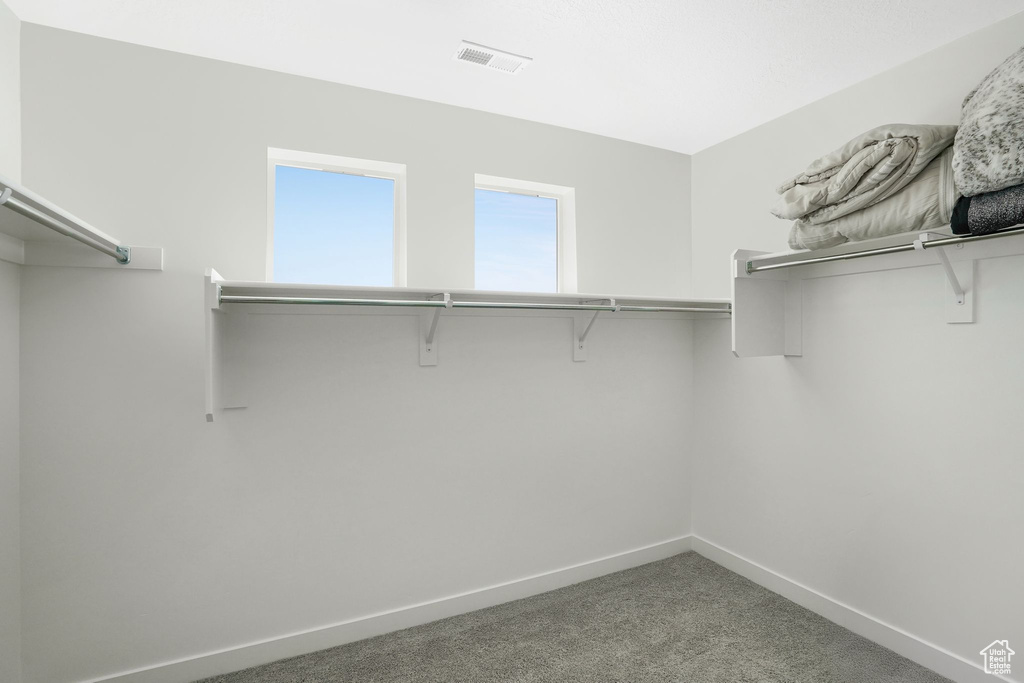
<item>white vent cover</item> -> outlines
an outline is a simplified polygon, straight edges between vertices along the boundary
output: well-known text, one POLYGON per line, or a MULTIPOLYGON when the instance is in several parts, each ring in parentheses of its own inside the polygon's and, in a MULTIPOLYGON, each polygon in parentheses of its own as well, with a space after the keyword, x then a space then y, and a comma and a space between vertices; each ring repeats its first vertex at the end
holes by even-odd
POLYGON ((463 41, 454 56, 455 60, 470 63, 511 74, 517 74, 531 62, 533 58, 517 55, 466 41, 463 41))

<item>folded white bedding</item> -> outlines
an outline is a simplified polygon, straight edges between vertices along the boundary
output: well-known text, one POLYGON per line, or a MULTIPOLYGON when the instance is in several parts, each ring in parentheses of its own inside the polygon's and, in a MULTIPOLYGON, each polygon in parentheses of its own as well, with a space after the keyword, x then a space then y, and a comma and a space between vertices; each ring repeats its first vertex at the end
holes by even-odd
POLYGON ((797 219, 814 225, 852 214, 889 198, 910 184, 932 160, 952 144, 956 130, 956 126, 890 124, 867 131, 840 148, 816 160, 805 171, 777 188, 780 198, 771 212, 781 219, 797 219))
POLYGON ((953 181, 953 147, 950 146, 934 159, 907 185, 897 193, 868 207, 824 223, 813 223, 799 219, 792 224, 788 244, 794 249, 822 249, 853 241, 872 239, 901 233, 948 227, 956 200, 959 196, 953 181))

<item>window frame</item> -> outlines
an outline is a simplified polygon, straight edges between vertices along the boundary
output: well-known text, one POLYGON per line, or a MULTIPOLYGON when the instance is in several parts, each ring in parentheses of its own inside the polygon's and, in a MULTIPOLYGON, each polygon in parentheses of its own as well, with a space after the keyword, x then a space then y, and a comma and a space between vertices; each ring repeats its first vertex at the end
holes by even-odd
MULTIPOLYGON (((475 189, 556 199, 556 238, 557 260, 556 267, 557 293, 577 293, 577 265, 575 189, 566 186, 480 174, 475 174, 474 199, 475 205, 475 189)), ((475 243, 477 226, 474 219, 474 287, 475 285, 475 243)))
POLYGON ((267 163, 267 178, 268 188, 266 281, 273 283, 275 198, 276 190, 276 166, 286 166, 335 173, 392 180, 394 192, 393 267, 392 287, 406 287, 408 267, 407 258, 406 165, 402 164, 275 148, 268 148, 267 163))

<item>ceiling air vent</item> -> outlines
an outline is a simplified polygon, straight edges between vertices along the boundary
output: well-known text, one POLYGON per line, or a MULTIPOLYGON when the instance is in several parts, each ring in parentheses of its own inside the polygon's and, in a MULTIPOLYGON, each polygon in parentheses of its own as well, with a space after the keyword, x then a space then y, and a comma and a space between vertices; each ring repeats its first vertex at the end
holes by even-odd
POLYGON ((532 58, 517 55, 481 45, 463 41, 454 56, 456 60, 470 63, 511 74, 515 74, 519 72, 532 62, 532 58))

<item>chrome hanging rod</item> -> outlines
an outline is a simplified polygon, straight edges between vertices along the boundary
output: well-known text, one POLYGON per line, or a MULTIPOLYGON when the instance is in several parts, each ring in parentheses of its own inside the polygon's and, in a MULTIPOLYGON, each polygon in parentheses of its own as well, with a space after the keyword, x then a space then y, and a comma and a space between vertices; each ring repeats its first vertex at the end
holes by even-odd
POLYGON ((220 294, 220 302, 224 304, 274 304, 299 305, 374 306, 417 307, 443 308, 504 309, 604 311, 660 312, 731 313, 731 305, 727 304, 720 308, 677 306, 653 306, 586 303, 575 304, 571 303, 519 302, 421 300, 336 298, 320 297, 280 296, 265 296, 220 294))
POLYGON ((446 307, 446 301, 436 300, 358 299, 350 298, 293 297, 283 296, 265 296, 227 295, 221 294, 220 303, 259 304, 321 305, 358 306, 386 306, 409 307, 446 307))
POLYGON ((610 304, 593 304, 589 303, 579 304, 516 302, 457 301, 452 301, 452 308, 502 309, 526 309, 549 310, 574 310, 597 311, 615 311, 617 306, 610 304))
MULTIPOLYGON (((869 249, 842 254, 814 257, 809 257, 774 263, 768 263, 758 266, 756 260, 748 260, 745 267, 748 274, 804 265, 855 259, 877 255, 897 253, 917 250, 914 243, 869 249)), ((923 240, 919 243, 923 249, 980 241, 1024 233, 1024 226, 982 235, 971 235, 959 236, 930 240, 923 240)))
POLYGON ((122 246, 114 239, 24 188, 0 176, 0 205, 5 207, 35 222, 114 258, 120 263, 127 264, 131 259, 130 247, 122 246))
POLYGON ((622 305, 617 308, 621 311, 640 312, 705 312, 724 313, 731 314, 731 304, 727 304, 725 308, 689 307, 655 306, 640 306, 622 305))

